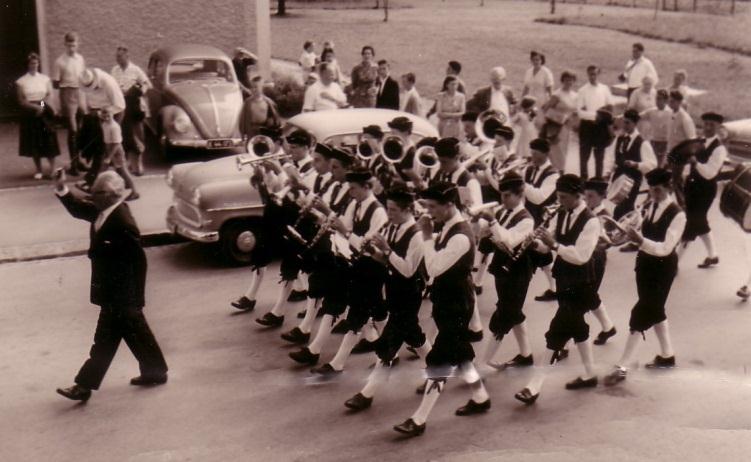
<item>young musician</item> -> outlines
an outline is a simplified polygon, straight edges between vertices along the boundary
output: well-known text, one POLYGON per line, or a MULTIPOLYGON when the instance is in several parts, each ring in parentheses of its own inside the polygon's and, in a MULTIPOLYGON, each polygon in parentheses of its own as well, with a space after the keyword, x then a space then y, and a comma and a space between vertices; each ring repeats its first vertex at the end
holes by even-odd
POLYGON ((388 272, 385 281, 385 301, 388 314, 388 320, 381 335, 375 343, 374 347, 378 361, 366 384, 361 391, 345 402, 346 407, 355 411, 360 411, 370 407, 374 396, 380 386, 388 380, 394 359, 401 346, 405 343, 416 351, 420 357, 425 358, 430 349, 430 344, 419 324, 418 315, 421 305, 425 281, 420 267, 423 260, 423 239, 413 217, 413 194, 404 188, 400 187, 388 191, 386 210, 389 220, 379 233, 374 235, 372 241, 373 246, 378 249, 377 258, 385 264, 388 272))
POLYGON ((502 370, 508 367, 523 367, 533 365, 533 357, 527 333, 526 318, 522 310, 534 268, 527 251, 519 249, 534 230, 534 220, 524 206, 524 181, 520 175, 514 172, 509 172, 498 182, 503 206, 496 212, 484 212, 483 217, 489 222, 488 239, 494 249, 494 255, 488 271, 494 276, 497 295, 496 309, 491 318, 489 327, 496 340, 488 347, 485 359, 488 365, 502 370), (494 358, 504 337, 512 330, 519 346, 519 354, 506 363, 497 363, 494 358))
MULTIPOLYGON (((556 184, 556 193, 561 206, 549 228, 541 228, 535 233, 544 247, 556 252, 553 273, 558 285, 558 308, 545 337, 549 352, 544 363, 553 365, 560 359, 559 353, 570 339, 575 340, 584 368, 584 374, 566 384, 566 389, 573 390, 596 387, 598 382, 593 366, 592 347, 589 341, 589 327, 584 316, 596 302, 594 263, 592 257, 601 232, 600 222, 581 199, 583 191, 583 182, 577 175, 565 174, 560 177, 556 184)), ((539 370, 524 389, 516 394, 515 398, 527 404, 533 404, 539 396, 545 375, 539 370)))
POLYGON ((474 258, 474 238, 470 225, 462 217, 457 208, 458 193, 455 185, 439 181, 420 193, 430 217, 424 215, 417 223, 422 234, 425 264, 428 276, 434 278, 431 300, 433 304, 432 315, 439 332, 426 359, 428 379, 421 404, 411 417, 394 427, 396 431, 409 436, 419 436, 425 431, 427 418, 454 369, 458 368, 460 374, 472 389, 472 396, 468 403, 456 411, 457 415, 470 415, 487 411, 490 407, 490 400, 481 379, 472 362, 474 355, 469 336, 469 324, 475 299, 471 275, 474 258), (432 219, 443 226, 434 241, 432 219))
MULTIPOLYGON (((547 140, 540 138, 530 141, 531 163, 524 171, 525 191, 525 206, 532 216, 536 227, 541 224, 545 207, 553 204, 556 199, 556 183, 560 175, 558 171, 549 160, 550 145, 547 140)), ((548 282, 549 288, 542 294, 535 297, 535 301, 556 301, 556 289, 555 280, 552 275, 552 259, 550 264, 545 264, 542 268, 548 282)))
POLYGON ((394 165, 397 172, 403 182, 411 182, 416 183, 420 181, 419 174, 415 169, 414 160, 415 147, 411 138, 413 126, 412 122, 408 117, 399 116, 387 123, 392 135, 398 136, 402 141, 405 154, 401 162, 394 165))
POLYGON ((679 257, 688 245, 697 237, 701 239, 706 249, 707 256, 703 262, 698 265, 699 268, 707 268, 719 264, 719 259, 716 253, 713 237, 707 218, 708 211, 715 198, 717 191, 717 177, 728 154, 726 149, 717 135, 717 131, 722 124, 724 119, 722 115, 711 112, 702 115, 704 138, 704 148, 689 159, 690 167, 690 172, 685 184, 684 191, 687 221, 679 253, 679 257))
POLYGON ((615 168, 612 178, 613 182, 623 174, 633 180, 633 185, 626 199, 617 205, 612 216, 617 220, 633 210, 641 184, 643 175, 655 168, 657 164, 657 159, 650 143, 642 137, 636 127, 641 117, 635 109, 627 109, 623 115, 623 134, 618 137, 615 148, 615 168))
POLYGON ((610 386, 625 380, 628 368, 633 361, 638 344, 647 330, 653 328, 660 344, 661 354, 656 356, 652 362, 647 364, 646 368, 669 368, 675 366, 675 359, 668 328, 665 306, 672 284, 677 272, 678 258, 675 251, 687 222, 686 216, 671 196, 671 173, 659 167, 646 175, 651 203, 644 208, 644 220, 639 231, 630 227, 628 234, 639 246, 635 268, 638 299, 632 310, 629 324, 630 332, 622 357, 611 373, 605 377, 605 385, 610 386))

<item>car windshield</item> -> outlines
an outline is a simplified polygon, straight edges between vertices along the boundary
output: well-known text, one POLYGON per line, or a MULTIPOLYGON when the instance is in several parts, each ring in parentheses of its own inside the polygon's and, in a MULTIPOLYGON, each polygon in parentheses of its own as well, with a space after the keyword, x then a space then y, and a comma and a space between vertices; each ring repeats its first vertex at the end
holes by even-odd
POLYGON ((175 61, 170 64, 168 72, 168 81, 172 84, 181 82, 196 81, 232 82, 234 79, 229 65, 223 61, 215 59, 208 59, 196 58, 194 59, 184 59, 175 61))

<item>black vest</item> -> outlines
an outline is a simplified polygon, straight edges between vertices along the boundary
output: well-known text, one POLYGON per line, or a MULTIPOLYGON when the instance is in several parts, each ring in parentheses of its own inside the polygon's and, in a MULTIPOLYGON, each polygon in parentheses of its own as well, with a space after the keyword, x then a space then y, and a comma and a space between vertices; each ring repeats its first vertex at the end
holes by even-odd
POLYGON ((640 134, 633 139, 630 147, 626 150, 626 137, 622 136, 618 137, 615 152, 615 163, 616 167, 614 172, 613 179, 624 174, 634 179, 637 187, 642 178, 642 174, 638 168, 631 168, 624 165, 625 161, 629 160, 635 162, 641 162, 641 146, 644 141, 640 134))
MULTIPOLYGON (((601 235, 596 246, 595 253, 598 254, 598 257, 604 257, 605 254, 610 245, 605 237, 601 235)), ((612 215, 603 207, 600 211, 595 214, 598 217, 602 216, 606 216, 610 217, 612 215)), ((609 223, 602 223, 603 228, 607 229, 613 225, 609 223)))
MULTIPOLYGON (((528 200, 525 200, 525 208, 529 211, 533 218, 536 226, 539 226, 542 221, 544 208, 556 202, 556 194, 554 190, 549 197, 539 204, 535 204, 528 200)), ((548 165, 540 174, 537 180, 533 182, 533 172, 535 171, 535 167, 531 166, 526 169, 524 176, 524 182, 536 188, 540 188, 546 178, 556 173, 555 169, 552 165, 548 165)))
POLYGON ((340 193, 342 188, 344 187, 342 183, 338 182, 332 186, 331 204, 330 202, 329 207, 336 215, 340 216, 344 215, 349 204, 353 200, 348 192, 342 195, 342 196, 337 202, 337 197, 340 193))
POLYGON ((663 212, 657 221, 654 222, 650 221, 651 206, 645 209, 645 217, 642 224, 642 233, 643 237, 652 241, 661 242, 665 240, 666 234, 669 227, 676 215, 681 212, 681 208, 677 204, 671 203, 663 212))
MULTIPOLYGON (((716 148, 720 146, 720 142, 718 138, 715 138, 709 146, 703 149, 696 154, 696 158, 698 163, 706 164, 716 148)), ((717 180, 717 175, 711 179, 707 179, 700 174, 692 164, 689 175, 689 179, 693 182, 706 183, 714 184, 717 180)))
MULTIPOLYGON (((553 266, 553 274, 558 284, 564 287, 585 284, 594 282, 595 278, 595 272, 592 258, 582 265, 576 265, 568 262, 559 256, 557 256, 553 266)), ((562 232, 566 211, 562 210, 558 212, 555 236, 558 243, 563 246, 570 246, 575 244, 586 224, 594 215, 590 210, 585 208, 578 216, 574 222, 569 224, 569 230, 565 234, 562 232)))
POLYGON ((450 174, 448 179, 442 180, 441 179, 444 175, 444 173, 438 170, 435 175, 429 180, 428 185, 431 186, 441 181, 446 181, 460 187, 465 187, 472 178, 472 176, 467 170, 462 170, 455 182, 453 178, 456 173, 456 170, 450 174))
MULTIPOLYGON (((488 271, 494 275, 498 275, 505 274, 503 267, 508 264, 509 272, 532 272, 532 266, 528 251, 526 251, 518 258, 516 262, 510 262, 511 256, 502 251, 496 251, 491 262, 488 267, 488 271)), ((531 219, 532 217, 528 210, 523 209, 508 218, 505 224, 501 225, 508 229, 511 229, 524 219, 531 219)), ((505 208, 497 214, 496 218, 500 220, 501 216, 505 213, 505 208)), ((510 249, 513 253, 518 247, 510 249)))
MULTIPOLYGON (((422 281, 423 277, 420 266, 410 278, 404 276, 389 263, 388 270, 387 284, 391 285, 393 289, 415 287, 415 283, 422 281)), ((389 244, 393 252, 402 259, 406 258, 410 243, 413 237, 419 232, 415 223, 403 231, 402 236, 389 244)), ((383 232, 386 237, 388 228, 392 224, 387 224, 383 232)))
POLYGON ((453 225, 445 234, 441 240, 435 242, 435 250, 439 251, 445 248, 450 239, 455 235, 462 234, 468 238, 470 244, 468 251, 457 260, 452 267, 434 279, 431 294, 431 300, 435 304, 445 303, 450 304, 464 302, 472 299, 473 294, 472 271, 474 263, 475 242, 473 233, 469 223, 462 221, 453 225))
MULTIPOLYGON (((372 217, 375 212, 381 205, 378 201, 374 201, 370 203, 370 204, 362 215, 362 219, 357 219, 357 213, 353 214, 353 227, 352 232, 356 235, 362 237, 366 235, 369 230, 372 217)), ((355 212, 357 212, 357 204, 355 206, 355 212)))
POLYGON ((323 195, 334 182, 333 176, 328 179, 325 183, 321 174, 317 174, 316 178, 314 182, 313 193, 319 196, 319 197, 323 195))

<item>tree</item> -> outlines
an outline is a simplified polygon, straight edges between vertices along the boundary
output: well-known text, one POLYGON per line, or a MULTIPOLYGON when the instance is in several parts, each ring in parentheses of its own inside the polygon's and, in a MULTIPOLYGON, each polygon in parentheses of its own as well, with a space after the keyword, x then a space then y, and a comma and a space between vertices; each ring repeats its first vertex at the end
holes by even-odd
POLYGON ((286 0, 278 0, 277 5, 277 16, 285 16, 286 14, 286 0))
POLYGON ((550 10, 550 14, 555 14, 556 0, 551 0, 550 3, 551 8, 550 10))
POLYGON ((375 5, 373 9, 377 9, 376 10, 380 8, 380 2, 381 1, 377 0, 375 1, 375 5))
POLYGON ((383 0, 384 16, 384 22, 388 22, 389 8, 389 0, 383 0))

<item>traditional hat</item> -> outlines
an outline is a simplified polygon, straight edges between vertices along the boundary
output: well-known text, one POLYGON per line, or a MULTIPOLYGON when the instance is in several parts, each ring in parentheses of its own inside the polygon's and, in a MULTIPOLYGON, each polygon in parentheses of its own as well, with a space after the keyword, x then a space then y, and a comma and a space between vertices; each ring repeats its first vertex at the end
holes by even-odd
POLYGON ((381 140, 384 136, 384 134, 380 126, 376 125, 369 125, 365 127, 363 127, 362 132, 363 134, 367 134, 375 138, 381 140))
POLYGON ((287 143, 296 145, 307 146, 311 144, 311 138, 309 134, 304 130, 298 129, 289 134, 286 138, 287 143))
POLYGON ((494 135, 498 136, 502 136, 505 139, 509 141, 513 140, 514 136, 514 132, 512 128, 508 126, 504 125, 500 126, 494 130, 494 135))
POLYGON ((368 182, 372 178, 372 174, 369 169, 362 167, 356 167, 346 173, 346 181, 358 183, 363 184, 368 182))
POLYGON ((669 186, 671 182, 672 176, 671 172, 663 168, 656 168, 645 174, 647 182, 650 187, 655 186, 669 186))
POLYGON ((640 117, 639 112, 634 109, 629 109, 624 112, 623 117, 624 119, 629 120, 634 123, 638 123, 640 119, 640 117))
POLYGON ((458 191, 456 185, 446 182, 437 182, 420 192, 420 196, 422 199, 433 200, 441 204, 448 204, 450 203, 457 204, 458 200, 458 191))
POLYGON ((707 112, 703 114, 702 113, 701 119, 704 121, 710 121, 715 122, 721 125, 724 121, 724 117, 721 115, 715 112, 707 112))
POLYGON ((609 185, 608 181, 600 177, 592 177, 585 182, 584 187, 585 190, 592 190, 597 192, 601 195, 605 195, 607 191, 609 185))
POLYGON ((348 150, 344 148, 335 147, 331 149, 331 154, 330 158, 338 160, 343 166, 348 166, 354 163, 355 158, 348 150))
POLYGON ((548 154, 550 150, 550 143, 546 140, 542 138, 536 138, 530 142, 530 149, 541 153, 548 154))
POLYGON ((458 157, 459 153, 459 139, 452 137, 444 138, 437 141, 435 145, 435 150, 438 157, 443 157, 454 158, 458 157))
POLYGON ((413 127, 413 123, 410 119, 406 117, 401 116, 395 118, 387 123, 388 127, 405 132, 411 131, 413 127))
POLYGON ((425 137, 418 141, 416 145, 416 148, 421 148, 419 147, 428 146, 435 147, 436 143, 438 142, 438 138, 434 137, 425 137))
POLYGON ((325 144, 321 143, 317 143, 315 147, 315 152, 318 153, 327 159, 331 159, 333 156, 333 151, 331 147, 325 144))
POLYGON ((583 192, 583 183, 580 177, 574 174, 565 174, 560 176, 556 183, 556 191, 565 193, 574 194, 579 194, 583 192))
POLYGON ((413 203, 415 198, 413 193, 407 188, 403 186, 397 186, 388 190, 386 194, 386 199, 391 200, 403 206, 405 206, 413 203))
POLYGON ((524 181, 522 177, 517 173, 513 172, 507 172, 498 183, 498 187, 500 191, 509 191, 514 190, 524 185, 524 181))

